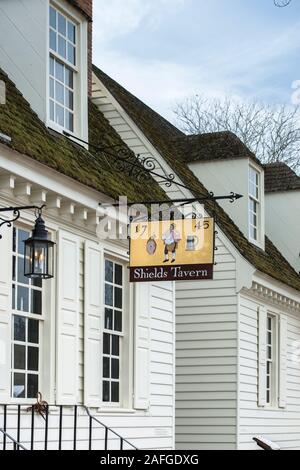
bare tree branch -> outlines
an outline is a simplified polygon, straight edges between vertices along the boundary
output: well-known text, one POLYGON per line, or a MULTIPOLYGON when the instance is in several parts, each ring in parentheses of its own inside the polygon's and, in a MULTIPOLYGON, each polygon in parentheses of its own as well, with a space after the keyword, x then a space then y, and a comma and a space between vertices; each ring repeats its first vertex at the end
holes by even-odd
POLYGON ((275 6, 280 7, 284 7, 288 6, 291 2, 291 0, 274 0, 274 2, 275 6))
POLYGON ((187 134, 199 134, 223 131, 230 131, 237 135, 256 155, 263 163, 283 161, 299 173, 300 169, 300 108, 283 105, 276 106, 266 105, 257 101, 242 103, 232 98, 226 98, 222 100, 216 98, 211 100, 199 95, 195 95, 177 104, 174 110, 178 126, 187 134))

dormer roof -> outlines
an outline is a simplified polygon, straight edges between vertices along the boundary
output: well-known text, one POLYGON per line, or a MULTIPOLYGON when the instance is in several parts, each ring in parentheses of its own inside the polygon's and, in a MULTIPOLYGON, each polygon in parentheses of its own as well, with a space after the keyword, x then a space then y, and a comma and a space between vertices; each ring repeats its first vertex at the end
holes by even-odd
POLYGON ((264 165, 265 171, 265 193, 279 192, 300 190, 300 178, 287 164, 280 162, 264 165))

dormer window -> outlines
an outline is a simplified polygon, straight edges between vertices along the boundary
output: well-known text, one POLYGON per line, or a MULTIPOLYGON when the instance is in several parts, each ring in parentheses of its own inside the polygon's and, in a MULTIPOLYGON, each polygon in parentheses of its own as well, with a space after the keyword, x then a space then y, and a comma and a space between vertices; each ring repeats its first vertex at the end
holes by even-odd
POLYGON ((76 79, 76 59, 77 29, 76 25, 54 7, 50 5, 49 18, 49 46, 50 50, 49 85, 49 112, 50 120, 60 127, 74 133, 74 91, 76 79))
POLYGON ((261 194, 260 187, 260 174, 257 170, 250 166, 249 171, 249 235, 250 241, 258 242, 260 233, 260 192, 261 194))

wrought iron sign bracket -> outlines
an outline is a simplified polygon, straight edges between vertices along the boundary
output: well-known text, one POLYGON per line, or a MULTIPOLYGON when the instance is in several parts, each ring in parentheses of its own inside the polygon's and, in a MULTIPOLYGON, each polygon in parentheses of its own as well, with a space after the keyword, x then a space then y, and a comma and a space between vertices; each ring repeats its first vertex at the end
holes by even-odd
MULTIPOLYGON (((11 213, 11 215, 9 219, 2 218, 0 214, 0 218, 0 228, 5 225, 9 227, 20 218, 22 209, 23 210, 28 210, 33 209, 37 211, 42 211, 42 210, 45 206, 46 205, 38 206, 34 205, 30 205, 28 206, 24 206, 10 207, 0 208, 0 213, 11 213)), ((0 239, 2 239, 2 235, 0 233, 0 239)))
MULTIPOLYGON (((72 135, 65 131, 63 133, 67 138, 76 140, 91 147, 104 156, 108 156, 112 158, 115 169, 132 177, 135 181, 142 182, 147 180, 151 181, 151 176, 158 184, 162 184, 169 188, 173 185, 187 189, 192 193, 196 193, 194 189, 176 180, 176 176, 172 173, 168 174, 159 161, 153 157, 144 157, 134 154, 129 148, 124 145, 116 145, 109 147, 106 146, 102 147, 90 143, 72 135)), ((185 205, 195 203, 202 203, 208 201, 228 200, 232 203, 244 196, 232 192, 228 195, 220 196, 215 196, 212 192, 205 196, 200 196, 189 199, 185 198, 173 200, 153 201, 142 201, 128 202, 127 207, 141 204, 145 205, 158 204, 176 204, 185 205)), ((113 204, 98 204, 103 208, 110 206, 116 207, 123 206, 117 203, 113 204)), ((95 163, 99 164, 94 155, 90 154, 95 160, 95 163)))
POLYGON ((244 196, 233 192, 228 195, 215 196, 214 193, 211 193, 207 196, 203 197, 187 198, 168 200, 139 201, 129 202, 126 204, 122 204, 116 203, 112 204, 108 203, 98 203, 104 209, 107 207, 120 207, 124 206, 131 207, 135 205, 148 205, 155 204, 159 205, 168 204, 178 204, 181 206, 196 203, 204 203, 208 201, 229 200, 230 203, 233 203, 244 196))

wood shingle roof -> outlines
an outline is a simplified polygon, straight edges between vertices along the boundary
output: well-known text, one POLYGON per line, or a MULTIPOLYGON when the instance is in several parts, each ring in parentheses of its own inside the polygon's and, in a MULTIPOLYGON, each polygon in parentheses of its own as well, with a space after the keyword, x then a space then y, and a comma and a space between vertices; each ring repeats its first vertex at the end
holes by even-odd
POLYGON ((264 165, 265 175, 265 193, 296 190, 300 190, 300 178, 287 164, 279 162, 264 165))

